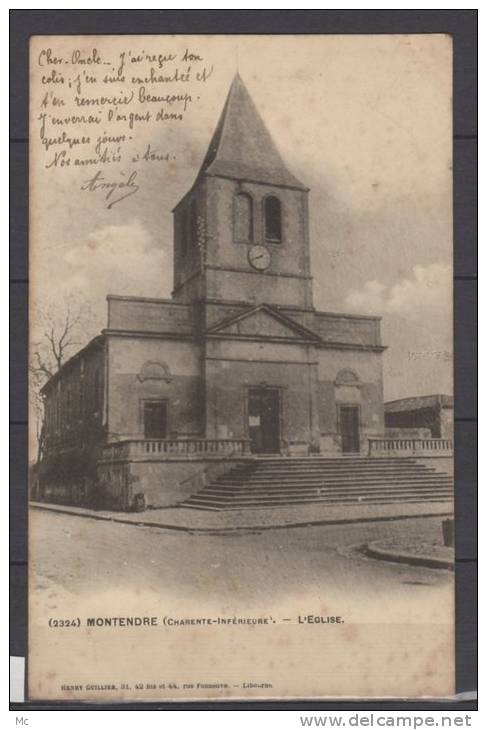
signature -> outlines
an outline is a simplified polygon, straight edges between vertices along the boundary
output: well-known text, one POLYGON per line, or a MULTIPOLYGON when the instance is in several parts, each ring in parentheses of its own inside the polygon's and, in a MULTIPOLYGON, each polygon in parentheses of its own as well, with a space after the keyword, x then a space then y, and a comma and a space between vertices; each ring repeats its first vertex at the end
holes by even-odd
POLYGON ((137 172, 133 171, 129 173, 120 172, 120 175, 124 177, 128 174, 128 178, 115 182, 106 181, 101 171, 97 171, 93 177, 83 183, 81 187, 82 191, 94 192, 100 190, 105 191, 105 201, 107 201, 107 209, 111 209, 115 205, 125 199, 137 193, 140 188, 136 183, 137 172))

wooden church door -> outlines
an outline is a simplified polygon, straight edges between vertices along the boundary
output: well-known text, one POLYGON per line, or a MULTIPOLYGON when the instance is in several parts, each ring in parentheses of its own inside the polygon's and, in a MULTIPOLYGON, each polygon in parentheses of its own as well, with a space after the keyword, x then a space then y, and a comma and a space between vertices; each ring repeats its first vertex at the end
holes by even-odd
POLYGON ((280 401, 278 388, 256 387, 248 390, 248 417, 249 437, 251 441, 251 453, 280 453, 280 401))

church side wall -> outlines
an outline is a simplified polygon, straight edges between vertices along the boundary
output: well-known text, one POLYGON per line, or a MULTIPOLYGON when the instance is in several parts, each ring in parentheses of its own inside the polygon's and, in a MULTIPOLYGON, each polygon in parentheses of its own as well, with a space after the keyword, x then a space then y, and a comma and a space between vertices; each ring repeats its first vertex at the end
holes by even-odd
POLYGON ((108 346, 108 390, 109 394, 108 435, 109 440, 135 439, 144 437, 143 404, 145 400, 167 400, 167 438, 201 437, 203 427, 202 386, 200 366, 200 348, 191 341, 160 339, 134 335, 129 337, 110 336, 108 346))
POLYGON ((31 498, 68 504, 81 504, 96 485, 96 469, 100 448, 105 440, 105 347, 103 342, 94 342, 67 364, 48 388, 45 396, 43 434, 43 457, 37 469, 37 478, 31 486, 31 498))

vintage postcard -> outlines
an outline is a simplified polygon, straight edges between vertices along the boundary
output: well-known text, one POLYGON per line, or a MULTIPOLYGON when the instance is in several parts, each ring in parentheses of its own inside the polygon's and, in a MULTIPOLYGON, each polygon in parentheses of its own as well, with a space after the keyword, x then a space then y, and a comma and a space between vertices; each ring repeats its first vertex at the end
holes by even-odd
POLYGON ((423 35, 289 36, 36 36, 30 46, 30 300, 29 631, 28 690, 30 699, 104 701, 299 698, 442 698, 455 693, 454 665, 452 287, 452 48, 448 35, 423 35))

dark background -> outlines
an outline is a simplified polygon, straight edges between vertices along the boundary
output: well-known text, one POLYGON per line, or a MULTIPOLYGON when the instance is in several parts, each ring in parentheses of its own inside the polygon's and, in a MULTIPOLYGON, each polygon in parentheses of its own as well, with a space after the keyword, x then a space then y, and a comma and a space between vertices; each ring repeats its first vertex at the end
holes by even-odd
MULTIPOLYGON (((10 17, 10 242, 10 299, 11 303, 10 368, 10 655, 27 656, 27 385, 28 297, 28 45, 30 35, 57 34, 73 35, 90 34, 326 34, 444 33, 452 35, 454 47, 454 301, 455 447, 456 583, 456 671, 457 693, 473 692, 477 687, 477 500, 476 493, 477 427, 477 10, 285 10, 10 10, 10 17)), ((476 702, 470 699, 456 701, 362 702, 281 701, 255 702, 106 704, 42 703, 11 704, 11 709, 155 710, 216 710, 306 710, 312 712, 338 710, 421 710, 464 711, 477 709, 476 702)))

